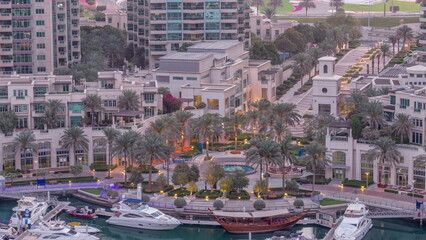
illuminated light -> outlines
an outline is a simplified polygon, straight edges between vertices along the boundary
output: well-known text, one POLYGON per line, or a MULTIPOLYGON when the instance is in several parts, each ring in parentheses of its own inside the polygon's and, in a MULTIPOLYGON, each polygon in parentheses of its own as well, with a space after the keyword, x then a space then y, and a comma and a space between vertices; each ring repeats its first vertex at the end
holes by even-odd
POLYGON ((177 194, 174 194, 174 198, 177 198, 177 194))
POLYGON ((205 199, 207 202, 209 199, 209 197, 207 195, 205 199))
POLYGON ((165 192, 162 190, 159 192, 163 194, 165 192))
POLYGON ((284 193, 284 197, 288 197, 288 194, 286 193, 284 193))
POLYGON ((241 200, 241 196, 240 197, 239 195, 238 200, 241 200))

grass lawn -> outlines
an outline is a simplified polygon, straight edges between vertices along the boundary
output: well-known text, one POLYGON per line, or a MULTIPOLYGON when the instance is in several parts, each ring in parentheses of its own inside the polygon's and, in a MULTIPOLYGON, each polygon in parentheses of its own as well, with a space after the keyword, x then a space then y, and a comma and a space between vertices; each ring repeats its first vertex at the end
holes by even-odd
POLYGON ((324 199, 320 201, 320 205, 323 206, 335 205, 340 204, 349 203, 346 201, 342 201, 329 198, 324 198, 324 199))
MULTIPOLYGON (((366 5, 354 4, 345 4, 344 6, 344 10, 347 11, 368 12, 369 10, 372 12, 383 12, 384 10, 384 3, 379 3, 370 6, 366 5)), ((411 2, 398 1, 394 1, 394 6, 399 6, 400 10, 398 11, 403 12, 419 12, 420 4, 418 4, 411 2)), ((386 12, 389 12, 392 5, 391 6, 391 1, 388 1, 386 5, 386 12)))
MULTIPOLYGON (((376 18, 371 18, 371 22, 370 23, 371 27, 376 27, 389 28, 397 26, 401 24, 400 20, 403 19, 403 23, 415 23, 419 22, 419 18, 417 17, 413 17, 397 18, 389 17, 385 18, 379 17, 374 17, 376 18)), ((298 17, 289 18, 285 17, 287 18, 276 18, 273 20, 295 20, 300 22, 301 23, 315 23, 320 22, 325 20, 325 18, 296 18, 298 17)), ((363 26, 368 26, 368 18, 359 18, 363 26)))
POLYGON ((81 188, 83 189, 79 189, 81 190, 95 195, 99 195, 103 190, 102 188, 81 188))
MULTIPOLYGON (((288 2, 291 0, 282 0, 283 6, 284 7, 278 7, 276 10, 276 14, 283 14, 288 13, 293 11, 294 9, 293 5, 288 2)), ((264 0, 264 6, 268 6, 267 5, 270 0, 264 0)), ((262 8, 264 7, 260 6, 259 13, 264 9, 262 8)))

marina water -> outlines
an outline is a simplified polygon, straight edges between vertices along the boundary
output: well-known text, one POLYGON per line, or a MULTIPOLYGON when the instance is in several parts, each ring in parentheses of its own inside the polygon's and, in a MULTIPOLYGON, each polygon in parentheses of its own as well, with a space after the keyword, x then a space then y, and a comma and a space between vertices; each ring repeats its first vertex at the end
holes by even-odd
MULTIPOLYGON (((154 231, 128 228, 110 225, 105 222, 107 218, 102 217, 92 220, 88 220, 72 217, 65 213, 60 213, 59 218, 67 222, 79 222, 83 225, 87 224, 94 227, 101 229, 102 233, 97 236, 104 240, 244 240, 248 239, 248 235, 241 235, 229 234, 222 227, 202 226, 195 226, 183 225, 171 231, 154 231)), ((364 239, 365 240, 422 240, 426 239, 426 226, 420 226, 417 222, 398 219, 389 219, 387 220, 373 220, 373 227, 364 239)), ((303 232, 303 236, 310 238, 322 239, 326 234, 328 229, 323 227, 307 225, 308 226, 297 225, 287 231, 296 232, 303 232)), ((9 220, 13 212, 11 209, 17 205, 17 201, 0 201, 0 220, 9 220)), ((72 206, 85 205, 91 205, 73 198, 62 198, 63 201, 70 201, 72 206)), ((254 234, 252 240, 263 240, 268 237, 272 236, 271 232, 266 234, 254 234)))

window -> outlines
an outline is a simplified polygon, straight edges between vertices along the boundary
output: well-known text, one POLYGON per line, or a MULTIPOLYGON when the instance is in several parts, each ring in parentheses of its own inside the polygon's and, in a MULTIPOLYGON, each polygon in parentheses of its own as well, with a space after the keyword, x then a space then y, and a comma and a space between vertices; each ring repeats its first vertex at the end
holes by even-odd
POLYGON ((69 106, 69 110, 73 113, 81 113, 81 112, 83 109, 83 104, 81 103, 70 103, 69 106))
POLYGON ((154 101, 154 94, 144 94, 144 99, 146 103, 153 103, 154 101))
POLYGON ((207 75, 201 76, 201 79, 204 79, 209 77, 209 74, 205 74, 207 75))
POLYGON ((423 134, 418 132, 412 132, 412 143, 421 144, 423 143, 423 134))
POLYGON ((36 23, 37 26, 44 26, 45 25, 43 20, 37 20, 36 23))
POLYGON ((71 126, 80 126, 81 128, 82 124, 82 117, 80 116, 71 116, 70 118, 70 122, 71 126))
POLYGON ((173 80, 183 80, 183 77, 179 77, 175 76, 174 75, 173 80))
POLYGON ((416 75, 412 74, 409 74, 410 77, 414 77, 416 75))
POLYGON ((45 44, 38 44, 36 45, 37 49, 45 49, 45 44))
POLYGON ((415 111, 418 110, 422 110, 426 109, 426 104, 421 102, 414 101, 414 107, 415 111))
POLYGON ((335 165, 346 165, 346 155, 345 153, 340 151, 335 151, 337 152, 333 152, 332 157, 332 164, 335 165))
POLYGON ((57 150, 57 166, 60 167, 65 166, 69 166, 69 150, 63 149, 59 150, 57 150))
POLYGON ((7 99, 8 97, 8 90, 6 89, 0 89, 0 99, 7 99))
POLYGON ((36 9, 36 14, 44 14, 44 9, 36 9))
POLYGON ((19 129, 28 128, 28 119, 26 118, 18 118, 18 120, 16 128, 19 129))
POLYGON ((104 107, 109 108, 116 107, 117 105, 117 104, 116 100, 105 100, 104 103, 104 107))
POLYGON ((28 112, 28 110, 27 105, 18 105, 14 106, 14 111, 18 113, 24 113, 28 112))
POLYGON ((418 78, 422 78, 423 76, 423 74, 416 74, 417 79, 418 78))
POLYGON ((144 117, 147 118, 154 116, 154 108, 152 107, 144 107, 144 117))
POLYGON ((256 22, 257 25, 260 25, 260 21, 259 18, 256 22))
POLYGON ((409 99, 405 99, 401 98, 400 101, 400 108, 407 108, 405 107, 410 106, 410 101, 409 99))
POLYGON ((37 55, 37 60, 46 60, 46 56, 44 55, 37 55))
POLYGON ((396 103, 396 96, 390 96, 390 103, 391 105, 395 105, 396 103))
POLYGON ((280 34, 279 31, 280 30, 275 30, 275 36, 278 36, 280 34))
POLYGON ((197 77, 187 77, 186 80, 195 81, 197 81, 197 77))
POLYGON ((328 65, 324 65, 323 69, 323 73, 328 73, 328 65))
POLYGON ((269 89, 265 88, 262 88, 261 91, 261 98, 266 99, 268 98, 267 90, 269 89))
POLYGON ((194 105, 197 105, 201 103, 202 101, 202 97, 198 95, 194 95, 194 105))
POLYGON ((34 108, 35 113, 44 113, 45 109, 45 105, 43 104, 36 104, 35 103, 34 108))
POLYGON ((414 126, 419 127, 423 127, 423 120, 421 119, 412 119, 412 122, 414 126))
POLYGON ((207 99, 207 106, 209 110, 219 110, 219 100, 217 99, 207 99))
POLYGON ((36 0, 36 2, 44 2, 44 0, 36 0))
POLYGON ((62 90, 64 92, 69 92, 69 85, 63 85, 62 90))
POLYGON ((46 72, 46 67, 37 67, 37 72, 46 72))
POLYGON ((257 29, 256 31, 256 35, 259 35, 260 37, 261 32, 260 34, 260 29, 257 29))
POLYGON ((8 105, 0 105, 0 112, 4 112, 8 111, 8 105))
POLYGON ((45 32, 37 32, 36 35, 38 37, 45 37, 45 32))

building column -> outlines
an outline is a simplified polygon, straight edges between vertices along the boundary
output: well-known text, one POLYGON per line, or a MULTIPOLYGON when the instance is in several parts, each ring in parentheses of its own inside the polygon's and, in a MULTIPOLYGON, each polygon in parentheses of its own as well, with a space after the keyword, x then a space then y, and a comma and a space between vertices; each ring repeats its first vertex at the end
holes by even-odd
POLYGON ((407 183, 411 185, 413 185, 414 175, 414 171, 413 164, 409 164, 408 169, 408 178, 407 182, 408 181, 407 183))
POLYGON ((376 160, 376 164, 373 164, 373 179, 375 183, 379 183, 380 182, 379 175, 380 170, 378 166, 378 162, 376 160))
POLYGON ((396 172, 396 168, 392 166, 390 168, 390 174, 391 172, 390 177, 391 177, 390 182, 391 185, 396 185, 396 175, 397 177, 396 172))

